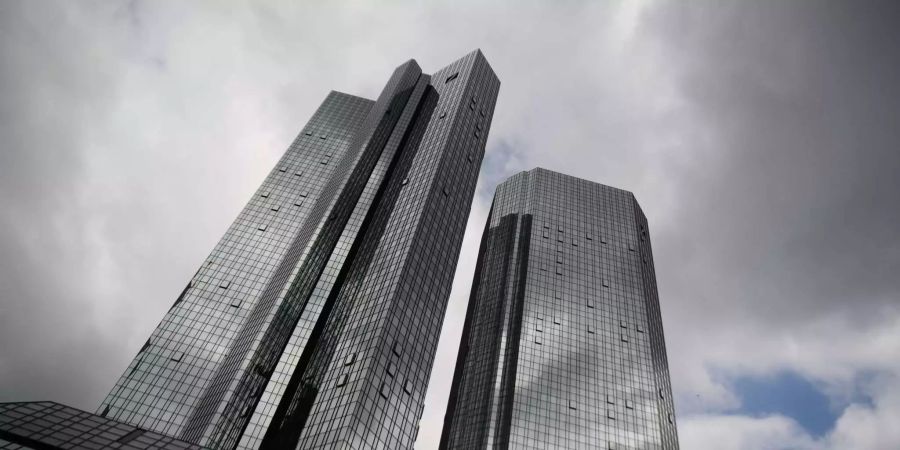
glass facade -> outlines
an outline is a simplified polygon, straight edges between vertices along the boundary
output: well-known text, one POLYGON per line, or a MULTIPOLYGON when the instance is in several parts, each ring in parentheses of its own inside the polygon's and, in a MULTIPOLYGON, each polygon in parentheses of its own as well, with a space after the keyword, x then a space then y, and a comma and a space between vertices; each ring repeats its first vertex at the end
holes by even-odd
POLYGON ((430 371, 500 83, 478 49, 429 76, 412 60, 398 66, 375 101, 332 91, 185 288, 98 409, 98 415, 213 449, 298 448, 410 448, 415 440, 430 371))
POLYGON ((632 193, 539 168, 513 176, 497 188, 482 241, 441 440, 441 449, 501 448, 644 449, 678 449, 678 444, 670 382, 647 221, 632 193))
POLYGON ((18 402, 14 403, 0 403, 0 449, 164 449, 200 450, 201 447, 155 432, 142 429, 93 414, 53 402, 18 402))

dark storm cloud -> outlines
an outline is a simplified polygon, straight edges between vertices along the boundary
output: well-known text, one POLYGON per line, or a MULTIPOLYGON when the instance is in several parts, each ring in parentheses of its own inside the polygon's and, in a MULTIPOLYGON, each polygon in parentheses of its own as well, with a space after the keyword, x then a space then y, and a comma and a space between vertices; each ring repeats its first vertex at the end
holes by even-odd
MULTIPOLYGON (((897 8, 874 8, 871 4, 784 2, 732 2, 713 9, 700 4, 670 6, 648 13, 648 21, 678 66, 677 76, 693 113, 713 135, 709 143, 720 156, 711 165, 701 164, 693 169, 700 183, 685 180, 683 209, 676 219, 698 238, 691 241, 703 246, 690 252, 705 254, 710 266, 725 264, 728 270, 714 272, 734 291, 718 293, 737 298, 770 321, 785 322, 836 312, 877 321, 879 308, 896 306, 900 291, 900 242, 898 238, 900 178, 900 129, 893 124, 900 115, 900 53, 895 45, 900 39, 897 8)), ((689 279, 698 281, 706 276, 700 272, 689 279)))

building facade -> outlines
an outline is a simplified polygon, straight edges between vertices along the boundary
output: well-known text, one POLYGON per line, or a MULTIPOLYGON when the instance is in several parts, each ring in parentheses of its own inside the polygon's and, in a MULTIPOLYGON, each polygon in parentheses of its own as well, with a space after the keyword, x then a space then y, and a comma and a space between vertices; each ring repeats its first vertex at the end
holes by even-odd
POLYGON ((298 448, 409 448, 415 440, 432 363, 500 84, 481 52, 476 50, 429 76, 412 60, 396 68, 376 101, 332 91, 189 282, 98 409, 98 415, 213 449, 298 448))
POLYGON ((633 449, 678 449, 670 382, 647 221, 632 193, 538 168, 512 176, 497 188, 482 240, 441 440, 441 449, 522 448, 633 449))

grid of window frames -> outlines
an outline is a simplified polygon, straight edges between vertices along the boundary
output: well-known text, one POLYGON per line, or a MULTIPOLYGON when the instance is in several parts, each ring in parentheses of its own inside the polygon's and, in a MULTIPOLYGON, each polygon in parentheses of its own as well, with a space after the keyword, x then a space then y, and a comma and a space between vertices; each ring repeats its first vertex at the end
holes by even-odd
MULTIPOLYGON (((417 105, 427 86, 427 81, 420 78, 421 72, 413 62, 408 64, 418 80, 404 107, 379 100, 372 114, 382 117, 390 116, 395 111, 399 111, 399 115, 359 198, 354 202, 343 202, 354 207, 337 243, 331 253, 325 269, 319 277, 287 346, 280 354, 274 373, 253 413, 250 424, 243 434, 238 448, 258 448, 281 398, 286 391, 289 378, 296 371, 300 356, 306 347, 314 325, 321 319, 320 315, 332 290, 338 286, 339 275, 368 214, 399 152, 399 145, 413 117, 417 105), (378 103, 383 103, 387 108, 377 107, 378 103)), ((380 145, 377 141, 369 140, 369 145, 380 145)), ((392 89, 390 82, 387 89, 392 89)))
POLYGON ((352 379, 346 368, 348 345, 358 349, 348 358, 361 361, 351 388, 334 392, 324 388, 307 423, 314 447, 353 442, 360 446, 410 447, 415 440, 427 381, 500 82, 477 50, 429 77, 411 60, 397 68, 376 102, 332 91, 187 286, 99 408, 98 414, 213 448, 260 448, 285 417, 281 412, 297 396, 297 381, 312 379, 329 389, 333 379, 352 379), (378 360, 387 340, 395 361, 378 360), (405 397, 393 396, 388 381, 395 379, 405 397), (374 407, 386 412, 377 421, 368 416, 374 407), (336 414, 344 420, 328 422, 336 414), (386 406, 375 403, 390 398, 386 406))
POLYGON ((498 187, 482 243, 472 296, 470 300, 441 443, 441 448, 485 448, 497 446, 515 448, 638 449, 678 449, 669 376, 646 218, 629 192, 541 169, 515 175, 498 187))
POLYGON ((309 216, 292 242, 290 249, 264 292, 200 403, 182 436, 191 441, 201 442, 215 448, 234 448, 247 421, 248 410, 265 390, 270 370, 277 362, 311 296, 329 261, 334 261, 334 250, 341 237, 355 238, 356 234, 347 223, 353 210, 365 216, 372 201, 359 201, 366 186, 377 188, 384 178, 373 171, 380 159, 389 166, 397 147, 389 145, 391 136, 405 134, 397 113, 406 107, 422 72, 413 60, 397 68, 356 134, 318 198, 309 216), (245 370, 246 366, 259 369, 245 370))
POLYGON ((223 360, 287 251, 292 240, 310 213, 315 201, 330 178, 335 165, 320 163, 331 158, 339 158, 348 149, 350 140, 371 108, 373 101, 332 91, 213 250, 118 381, 98 410, 99 414, 172 436, 178 436, 223 360))
POLYGON ((410 448, 416 439, 425 393, 461 243, 500 83, 482 54, 477 50, 435 73, 415 125, 358 250, 359 257, 353 261, 320 343, 305 375, 318 393, 296 448, 410 448))
POLYGON ((145 430, 113 420, 53 402, 19 402, 17 403, 0 403, 0 449, 44 449, 48 448, 63 449, 172 449, 199 450, 201 447, 151 431, 145 430))

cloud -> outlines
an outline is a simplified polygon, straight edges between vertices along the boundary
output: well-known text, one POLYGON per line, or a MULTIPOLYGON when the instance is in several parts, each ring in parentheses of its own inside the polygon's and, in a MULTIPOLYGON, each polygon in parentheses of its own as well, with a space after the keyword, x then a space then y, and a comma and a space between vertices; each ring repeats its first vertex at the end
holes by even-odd
POLYGON ((835 426, 827 435, 817 438, 801 427, 791 418, 780 415, 759 416, 710 414, 693 415, 680 422, 681 444, 684 448, 727 450, 782 449, 800 450, 805 449, 830 450, 892 450, 900 440, 900 432, 893 426, 900 417, 900 392, 896 378, 892 377, 867 383, 866 389, 875 402, 871 405, 854 404, 845 409, 835 426))
POLYGON ((426 403, 418 447, 433 448, 438 438, 480 237, 494 185, 515 172, 541 166, 633 191, 649 217, 683 448, 889 448, 900 409, 900 280, 899 209, 895 198, 900 189, 900 129, 893 124, 900 113, 897 6, 887 3, 719 2, 714 5, 677 2, 464 2, 425 4, 346 2, 184 4, 180 2, 76 3, 22 1, 0 5, 0 137, 0 200, 0 400, 52 399, 93 410, 289 142, 330 89, 373 97, 395 65, 414 56, 427 73, 480 46, 503 83, 426 403), (743 377, 764 377, 790 370, 822 390, 838 408, 834 429, 816 439, 789 416, 745 414, 732 382, 743 377))

